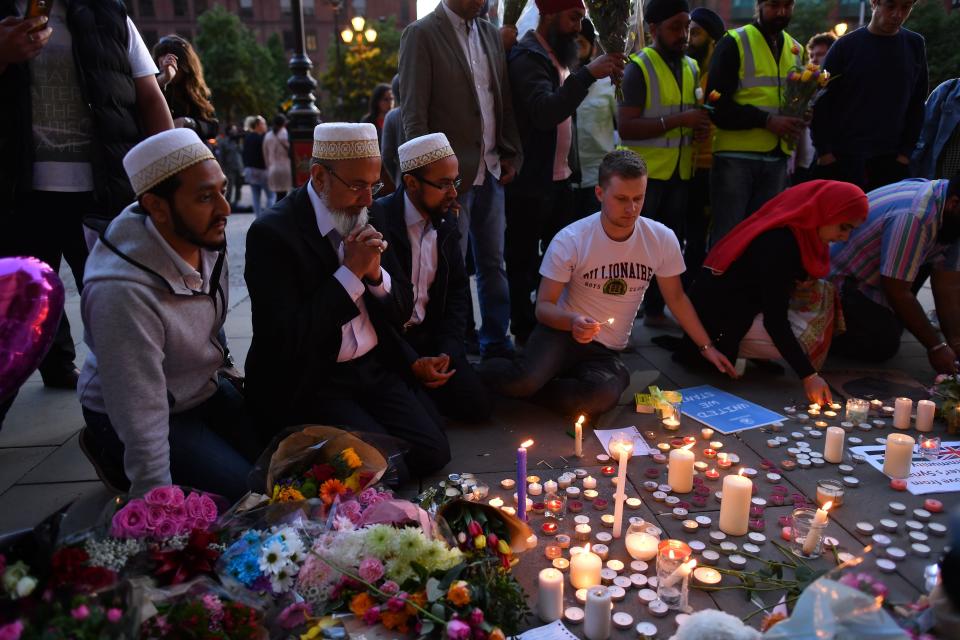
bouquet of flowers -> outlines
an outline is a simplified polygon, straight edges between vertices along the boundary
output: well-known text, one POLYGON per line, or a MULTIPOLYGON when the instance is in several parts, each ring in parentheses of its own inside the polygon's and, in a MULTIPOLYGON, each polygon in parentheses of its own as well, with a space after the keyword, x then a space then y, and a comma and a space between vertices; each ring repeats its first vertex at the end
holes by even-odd
POLYGON ((247 590, 271 597, 283 596, 291 591, 306 559, 307 537, 299 527, 290 525, 281 525, 265 530, 252 529, 245 532, 224 552, 219 565, 220 574, 228 585, 237 583, 247 590))
POLYGON ((794 67, 787 76, 781 111, 784 115, 800 118, 806 118, 812 101, 819 91, 827 85, 831 78, 829 72, 812 63, 808 63, 805 67, 794 67))
MULTIPOLYGON (((637 34, 636 26, 638 13, 636 6, 632 0, 585 0, 589 15, 596 29, 598 42, 605 53, 614 53, 629 54, 633 48, 637 34)), ((622 99, 622 92, 618 81, 616 92, 618 101, 622 99)))
POLYGON ((516 562, 513 553, 525 551, 532 531, 528 525, 517 518, 489 505, 470 502, 463 500, 456 500, 445 505, 438 514, 438 519, 443 519, 450 531, 451 544, 470 556, 492 555, 501 565, 504 570, 509 570, 516 562))
POLYGON ((931 394, 938 404, 938 410, 947 423, 947 433, 954 434, 960 432, 960 376, 954 375, 940 374, 935 379, 934 386, 931 390, 931 394))
POLYGON ((152 603, 156 612, 140 624, 139 637, 145 640, 162 639, 189 639, 202 638, 212 640, 258 639, 268 637, 262 622, 262 614, 258 609, 231 598, 212 582, 201 580, 177 589, 152 603))
POLYGON ((117 539, 142 539, 165 540, 178 536, 185 536, 196 530, 208 530, 218 519, 218 506, 210 495, 191 491, 187 496, 179 486, 166 486, 153 489, 142 498, 131 499, 112 516, 110 534, 117 539))
POLYGON ((503 25, 516 25, 527 2, 527 0, 504 0, 503 19, 503 25))

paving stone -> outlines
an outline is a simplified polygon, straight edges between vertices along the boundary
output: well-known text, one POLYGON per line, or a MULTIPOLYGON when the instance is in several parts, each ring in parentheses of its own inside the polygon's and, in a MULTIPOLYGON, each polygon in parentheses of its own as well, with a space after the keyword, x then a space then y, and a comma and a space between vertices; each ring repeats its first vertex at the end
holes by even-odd
POLYGON ((0 532, 8 532, 33 527, 61 507, 88 492, 104 490, 100 482, 77 482, 69 483, 13 486, 0 496, 0 532))
POLYGON ((85 481, 96 481, 98 478, 91 464, 81 450, 79 444, 79 435, 78 433, 33 468, 31 472, 21 478, 18 484, 37 484, 85 481))
POLYGON ((56 447, 22 447, 16 448, 0 449, 0 493, 5 491, 19 481, 46 458, 56 451, 56 447))
POLYGON ((20 390, 3 424, 3 428, 0 432, 0 447, 58 446, 64 443, 84 425, 80 406, 75 391, 46 389, 43 385, 38 373, 34 375, 20 390))

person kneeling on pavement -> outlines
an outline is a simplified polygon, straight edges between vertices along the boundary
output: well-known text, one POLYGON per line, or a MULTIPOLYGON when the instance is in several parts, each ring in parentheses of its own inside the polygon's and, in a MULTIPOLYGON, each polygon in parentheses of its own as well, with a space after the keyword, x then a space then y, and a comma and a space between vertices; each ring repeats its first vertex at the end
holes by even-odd
POLYGON ((713 346, 684 290, 679 276, 686 270, 677 238, 667 226, 640 216, 647 184, 647 168, 642 158, 633 151, 621 150, 608 153, 601 163, 596 194, 601 203, 601 211, 563 228, 551 242, 540 267, 541 281, 536 304, 537 324, 520 360, 492 359, 481 365, 481 376, 497 391, 511 397, 533 396, 536 401, 568 415, 583 413, 596 416, 614 407, 629 383, 629 373, 619 354, 627 347, 635 316, 651 282, 655 276, 668 307, 683 328, 700 348, 700 353, 719 370, 734 377, 734 369, 728 359, 713 346))
POLYGON ((377 200, 372 212, 374 220, 383 219, 383 228, 405 278, 412 283, 414 301, 412 314, 402 327, 405 341, 412 349, 408 357, 414 372, 444 415, 467 422, 483 421, 490 417, 491 405, 485 388, 466 357, 464 342, 471 301, 468 279, 459 243, 457 190, 461 182, 458 159, 444 133, 433 133, 405 142, 398 150, 401 179, 400 188, 391 195, 377 200))
POLYGON ((242 396, 232 383, 217 375, 224 362, 224 350, 218 338, 227 313, 228 282, 225 227, 231 209, 224 196, 228 182, 213 155, 193 130, 179 128, 160 133, 139 143, 124 157, 124 168, 139 199, 114 220, 95 245, 87 262, 80 305, 89 353, 79 378, 78 393, 87 427, 81 432, 81 446, 109 488, 141 495, 153 487, 175 483, 236 499, 245 493, 247 475, 261 447, 246 421, 242 396))

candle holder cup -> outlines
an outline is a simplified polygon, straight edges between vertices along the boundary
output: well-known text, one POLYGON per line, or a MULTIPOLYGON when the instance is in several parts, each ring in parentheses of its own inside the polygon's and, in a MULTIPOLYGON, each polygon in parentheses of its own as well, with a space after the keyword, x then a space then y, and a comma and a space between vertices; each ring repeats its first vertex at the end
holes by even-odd
POLYGON ((669 431, 676 431, 680 429, 682 420, 681 416, 682 394, 677 391, 665 391, 661 393, 664 401, 659 404, 663 428, 669 431))
POLYGON ((832 502, 834 508, 841 506, 843 502, 845 490, 843 483, 841 481, 830 479, 822 479, 817 482, 816 495, 817 504, 821 507, 828 502, 832 502))
POLYGON ((828 523, 815 523, 816 510, 807 508, 794 509, 791 520, 792 543, 792 551, 796 556, 806 559, 814 559, 822 556, 824 531, 828 523), (815 541, 811 543, 807 541, 811 536, 815 541))
POLYGON ((938 461, 941 450, 941 440, 940 436, 932 436, 928 437, 921 434, 919 437, 919 451, 922 459, 929 461, 938 461))
POLYGON ((548 518, 556 519, 558 522, 562 522, 566 513, 567 501, 565 496, 561 493, 551 493, 546 494, 544 502, 545 507, 544 516, 548 518))
POLYGON ((692 554, 691 548, 685 543, 679 540, 670 539, 660 542, 657 553, 657 597, 672 610, 686 610, 688 606, 689 579, 692 567, 686 570, 692 554))
POLYGON ((857 424, 866 422, 870 411, 870 402, 864 399, 850 398, 846 400, 845 420, 857 424))

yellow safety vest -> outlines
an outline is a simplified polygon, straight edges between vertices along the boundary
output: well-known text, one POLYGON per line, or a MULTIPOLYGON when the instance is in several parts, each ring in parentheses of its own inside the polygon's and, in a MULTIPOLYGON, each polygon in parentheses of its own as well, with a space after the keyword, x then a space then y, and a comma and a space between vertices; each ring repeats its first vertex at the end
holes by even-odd
MULTIPOLYGON (((644 107, 644 118, 664 118, 696 106, 697 102, 695 90, 698 85, 699 68, 696 61, 684 55, 682 67, 682 88, 678 87, 674 73, 655 49, 647 47, 638 53, 633 54, 629 57, 642 71, 646 87, 646 95, 644 107)), ((640 140, 623 140, 621 146, 637 153, 646 161, 650 179, 669 180, 677 169, 682 180, 689 180, 693 172, 693 155, 692 151, 693 129, 676 127, 655 138, 640 140)))
MULTIPOLYGON (((736 41, 740 55, 739 86, 732 98, 736 103, 752 105, 767 113, 774 115, 779 114, 786 87, 786 77, 793 68, 802 66, 802 47, 787 33, 783 31, 784 41, 779 64, 774 59, 769 46, 761 32, 752 24, 727 32, 736 41)), ((726 130, 718 127, 714 137, 713 151, 769 152, 779 144, 784 153, 789 155, 792 151, 791 145, 763 127, 746 130, 726 130)))

